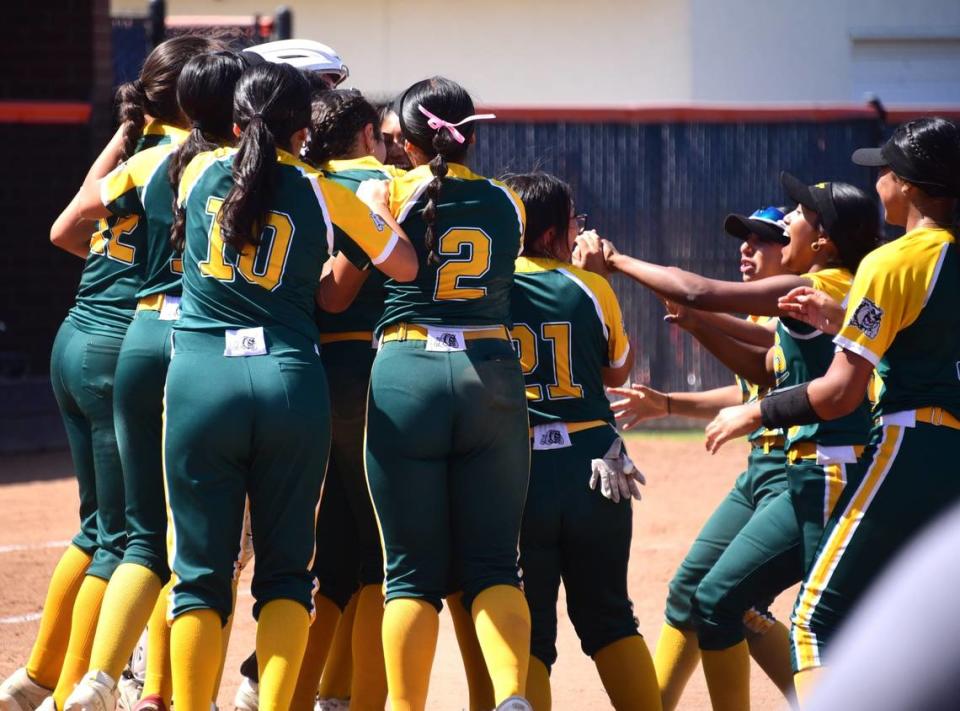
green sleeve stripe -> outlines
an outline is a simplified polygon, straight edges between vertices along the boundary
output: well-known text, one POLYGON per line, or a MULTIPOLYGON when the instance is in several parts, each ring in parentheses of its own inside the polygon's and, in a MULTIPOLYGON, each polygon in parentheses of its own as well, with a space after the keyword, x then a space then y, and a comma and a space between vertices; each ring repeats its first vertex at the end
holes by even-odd
POLYGON ((602 328, 605 340, 609 341, 609 328, 605 321, 600 303, 596 296, 584 282, 567 269, 559 268, 555 271, 557 271, 565 276, 577 285, 590 299, 593 304, 602 328))

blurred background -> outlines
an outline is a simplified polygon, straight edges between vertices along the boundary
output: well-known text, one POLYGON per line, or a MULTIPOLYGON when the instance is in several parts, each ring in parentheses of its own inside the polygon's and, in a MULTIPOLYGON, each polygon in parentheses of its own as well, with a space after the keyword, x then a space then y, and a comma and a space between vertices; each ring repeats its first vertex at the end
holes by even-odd
MULTIPOLYGON (((135 77, 151 46, 173 34, 195 30, 229 32, 241 46, 294 35, 333 45, 351 69, 347 83, 376 99, 388 98, 423 76, 442 73, 463 83, 482 106, 500 117, 480 130, 471 165, 486 176, 539 168, 558 174, 574 186, 578 210, 589 213, 588 224, 631 254, 724 278, 737 278, 738 243, 722 233, 723 216, 783 202, 776 175, 785 169, 808 181, 844 180, 872 190, 874 175, 848 161, 854 147, 878 143, 899 121, 930 113, 960 119, 960 3, 956 0, 808 0, 802 4, 781 0, 489 0, 474 3, 434 0, 294 1, 281 8, 262 0, 20 0, 5 7, 6 33, 0 52, 0 147, 0 221, 5 247, 0 258, 0 453, 63 447, 65 439, 48 380, 49 352, 56 330, 72 302, 83 263, 48 244, 49 225, 78 188, 91 161, 112 132, 114 87, 135 77)), ((698 389, 729 383, 730 374, 687 337, 662 323, 660 303, 642 288, 614 279, 639 356, 633 378, 661 388, 698 389)))

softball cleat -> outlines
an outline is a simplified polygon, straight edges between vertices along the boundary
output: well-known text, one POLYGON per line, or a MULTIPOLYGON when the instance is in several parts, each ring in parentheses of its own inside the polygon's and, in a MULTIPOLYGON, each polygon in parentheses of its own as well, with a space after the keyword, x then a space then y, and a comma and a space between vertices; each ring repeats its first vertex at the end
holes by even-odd
POLYGON ((42 702, 52 694, 52 690, 41 686, 32 680, 27 673, 25 668, 19 668, 0 684, 0 711, 34 711, 40 706, 42 702))
POLYGON ((236 711, 259 711, 259 692, 258 683, 244 676, 238 688, 234 700, 234 706, 236 711))
POLYGON ((79 682, 68 697, 64 706, 64 711, 115 711, 118 697, 117 686, 113 679, 103 671, 90 671, 79 682))
POLYGON ((508 698, 496 707, 495 711, 533 711, 532 705, 524 698, 518 695, 515 695, 508 698))

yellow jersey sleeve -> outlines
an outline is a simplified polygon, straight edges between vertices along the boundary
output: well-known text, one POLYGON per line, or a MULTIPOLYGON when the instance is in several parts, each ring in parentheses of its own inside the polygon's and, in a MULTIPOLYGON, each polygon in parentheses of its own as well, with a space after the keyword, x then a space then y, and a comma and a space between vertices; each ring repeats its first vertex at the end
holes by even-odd
POLYGON ((120 164, 100 181, 100 201, 113 215, 122 216, 144 213, 140 198, 140 194, 161 162, 174 147, 169 145, 162 145, 139 152, 120 164))
POLYGON ((612 368, 621 367, 627 360, 630 350, 629 340, 626 332, 620 305, 614 292, 608 281, 600 275, 581 269, 569 266, 565 268, 571 271, 587 288, 593 300, 600 318, 607 338, 608 348, 608 366, 612 368))
MULTIPOLYGON (((390 256, 399 240, 399 236, 377 215, 349 189, 321 176, 310 177, 316 180, 329 213, 334 233, 331 249, 342 248, 347 256, 351 257, 349 246, 343 242, 347 239, 357 245, 374 265, 381 264, 390 256)), ((355 257, 349 260, 360 268, 355 257)))
POLYGON ((405 208, 420 196, 433 178, 429 166, 420 166, 391 179, 389 187, 389 205, 391 214, 401 223, 406 216, 405 208))
POLYGON ((837 301, 843 303, 850 291, 854 276, 847 270, 842 268, 829 268, 816 272, 804 274, 803 278, 809 280, 813 288, 824 292, 837 301))
POLYGON ((848 302, 843 326, 835 339, 837 345, 866 359, 876 366, 890 347, 898 333, 914 323, 925 305, 934 284, 948 244, 931 240, 913 241, 901 238, 875 250, 863 259, 855 277, 848 302))

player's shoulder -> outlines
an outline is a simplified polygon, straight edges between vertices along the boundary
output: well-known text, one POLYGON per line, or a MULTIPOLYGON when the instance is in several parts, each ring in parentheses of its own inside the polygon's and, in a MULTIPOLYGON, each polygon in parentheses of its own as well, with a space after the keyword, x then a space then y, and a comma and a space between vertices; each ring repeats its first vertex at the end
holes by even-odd
POLYGON ((183 171, 178 189, 179 202, 183 204, 201 179, 211 167, 227 163, 238 151, 233 147, 220 147, 213 150, 201 152, 192 158, 183 171))
POLYGON ((865 256, 858 271, 862 270, 874 272, 894 272, 908 270, 918 267, 922 268, 938 258, 945 244, 955 243, 955 238, 950 231, 942 229, 919 228, 878 247, 865 256))
POLYGON ((831 267, 802 275, 811 283, 813 288, 823 291, 836 300, 842 301, 850 290, 853 282, 853 274, 847 269, 843 267, 831 267))
POLYGON ((560 271, 566 275, 571 279, 578 281, 598 299, 602 302, 612 301, 616 302, 616 296, 608 280, 604 277, 598 274, 571 264, 564 264, 560 271))

